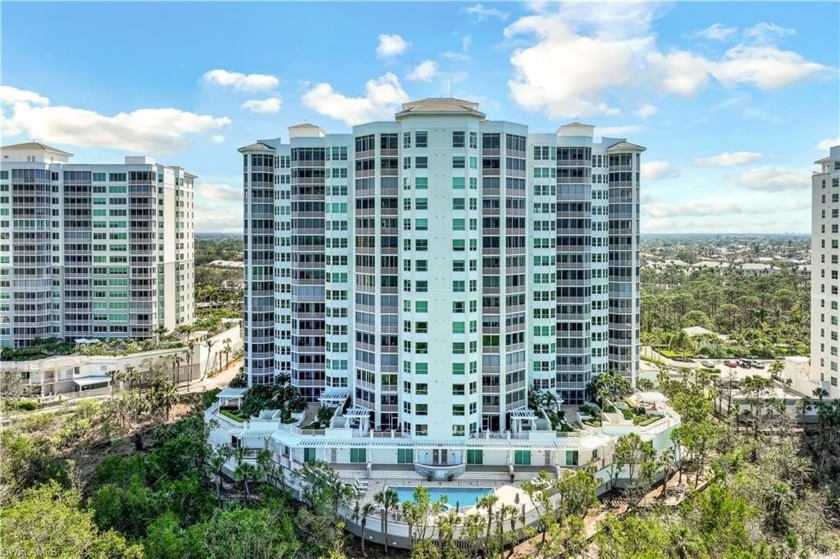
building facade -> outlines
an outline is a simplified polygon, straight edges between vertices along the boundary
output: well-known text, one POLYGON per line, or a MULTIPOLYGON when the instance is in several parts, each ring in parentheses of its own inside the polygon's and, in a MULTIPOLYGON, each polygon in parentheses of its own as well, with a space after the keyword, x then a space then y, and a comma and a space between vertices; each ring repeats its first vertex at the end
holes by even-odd
POLYGON ((829 156, 815 162, 821 168, 812 175, 812 194, 811 307, 811 359, 812 379, 828 391, 830 398, 840 398, 840 378, 838 349, 840 345, 840 309, 840 239, 840 145, 830 148, 829 156))
POLYGON ((0 160, 0 347, 24 347, 41 338, 150 338, 161 328, 171 329, 194 321, 193 281, 194 237, 193 188, 196 177, 175 166, 165 166, 148 157, 126 157, 124 164, 70 164, 72 154, 35 142, 4 146, 0 160))
POLYGON ((555 134, 531 133, 524 124, 487 120, 476 103, 454 99, 428 99, 405 104, 393 121, 361 124, 349 134, 328 134, 310 123, 289 128, 289 142, 269 138, 243 148, 245 236, 245 360, 250 384, 267 383, 285 374, 309 401, 341 401, 349 395, 355 408, 368 410, 375 429, 394 429, 405 436, 449 438, 509 430, 516 411, 527 408, 528 389, 552 391, 567 404, 583 403, 591 376, 614 368, 635 383, 639 356, 639 179, 641 147, 617 138, 593 142, 593 126, 577 123, 564 125, 555 134))

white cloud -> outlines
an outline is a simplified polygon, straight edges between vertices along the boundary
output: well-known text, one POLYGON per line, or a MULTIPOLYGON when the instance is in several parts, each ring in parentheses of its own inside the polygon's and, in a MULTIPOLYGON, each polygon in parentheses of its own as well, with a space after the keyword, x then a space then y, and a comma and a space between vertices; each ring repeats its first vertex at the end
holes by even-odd
POLYGON ((240 108, 256 113, 276 113, 280 111, 281 107, 281 100, 276 97, 273 97, 262 100, 249 100, 242 104, 240 108))
POLYGON ((204 82, 227 87, 232 87, 237 90, 251 92, 275 89, 279 84, 278 78, 272 75, 262 74, 245 74, 237 72, 232 72, 222 69, 216 69, 206 72, 203 76, 204 82))
POLYGON ((701 56, 682 50, 675 50, 665 54, 655 51, 647 54, 647 60, 652 70, 651 75, 656 77, 658 87, 668 93, 689 97, 697 95, 709 83, 708 74, 712 63, 701 56))
POLYGON ((815 149, 822 150, 828 150, 832 147, 836 146, 840 146, 840 137, 832 139, 824 139, 818 143, 815 149))
POLYGON ((724 41, 734 35, 737 31, 737 27, 727 27, 720 23, 715 23, 706 28, 696 32, 691 35, 691 38, 699 38, 720 41, 724 41))
POLYGON ((241 210, 237 211, 231 211, 230 208, 203 205, 197 201, 195 215, 195 228, 197 232, 241 232, 243 229, 243 213, 241 210))
POLYGON ((211 136, 211 142, 214 143, 219 144, 224 142, 225 141, 225 137, 223 135, 215 134, 211 136))
POLYGON ((596 126, 596 130, 597 134, 603 137, 623 137, 641 131, 645 128, 638 125, 628 125, 626 126, 604 126, 606 127, 596 126))
POLYGON ((459 51, 446 51, 440 54, 446 58, 462 62, 467 62, 471 60, 471 57, 468 53, 471 45, 472 39, 470 35, 466 35, 461 38, 461 47, 459 51))
POLYGON ((0 103, 6 104, 25 103, 36 105, 49 105, 49 99, 32 91, 19 89, 11 86, 4 86, 0 86, 0 103))
POLYGON ((377 37, 379 41, 376 51, 377 58, 388 58, 398 56, 406 51, 410 44, 397 34, 382 34, 377 37))
POLYGON ((642 178, 650 180, 658 180, 668 178, 673 178, 679 176, 679 170, 669 163, 662 161, 649 161, 651 162, 646 162, 641 165, 641 172, 642 178))
POLYGON ((718 201, 714 202, 694 202, 679 204, 648 204, 642 207, 643 214, 650 217, 657 218, 667 218, 685 216, 709 216, 732 215, 745 213, 743 208, 739 205, 728 201, 718 201))
POLYGON ((627 41, 580 36, 573 31, 561 14, 528 16, 520 19, 505 29, 506 38, 511 39, 523 34, 536 36, 537 42, 529 47, 516 49, 509 58, 515 69, 515 74, 508 82, 513 97, 520 106, 530 110, 544 110, 550 118, 581 117, 606 113, 613 109, 600 99, 600 91, 628 84, 635 78, 635 52, 645 49, 646 39, 627 41))
MULTIPOLYGON (((626 88, 650 87, 666 93, 687 97, 698 95, 714 79, 726 88, 746 84, 763 89, 774 89, 817 77, 830 69, 795 52, 782 50, 757 39, 771 35, 790 34, 769 24, 760 24, 745 32, 744 42, 735 45, 717 59, 685 49, 662 50, 657 45, 652 23, 668 7, 658 3, 621 2, 613 4, 571 2, 530 6, 538 13, 518 19, 505 29, 505 37, 517 46, 509 57, 515 71, 508 84, 512 97, 523 109, 544 111, 549 118, 572 118, 611 113, 615 111, 608 101, 616 92, 626 88)), ((731 29, 712 26, 708 34, 731 35, 731 29)))
POLYGON ((496 8, 488 8, 479 3, 464 9, 464 12, 473 17, 476 21, 481 22, 488 20, 491 18, 496 18, 502 21, 507 20, 509 14, 496 8))
POLYGON ((645 104, 636 109, 635 113, 638 117, 644 119, 659 113, 659 107, 649 104, 645 104))
POLYGON ((811 187, 811 172, 807 170, 786 169, 767 166, 763 166, 747 170, 737 175, 735 179, 737 183, 751 190, 766 192, 777 192, 787 190, 803 190, 811 187))
POLYGON ((796 34, 795 29, 785 28, 772 23, 761 22, 744 30, 743 36, 746 40, 750 40, 759 43, 770 43, 783 36, 792 36, 796 34))
POLYGON ((197 184, 197 195, 209 200, 228 201, 242 201, 242 192, 241 188, 234 187, 226 184, 200 181, 197 184))
POLYGON ((229 118, 198 114, 173 108, 149 108, 119 113, 113 116, 103 115, 91 110, 64 106, 49 106, 47 98, 32 92, 9 88, 3 91, 4 99, 13 100, 11 116, 3 115, 3 132, 7 135, 23 133, 48 143, 55 143, 86 147, 98 147, 148 153, 165 153, 178 151, 187 146, 189 136, 203 134, 223 128, 231 123, 229 118))
POLYGON ((762 153, 740 151, 742 152, 726 152, 716 155, 704 158, 696 158, 694 162, 696 166, 707 167, 726 167, 744 165, 758 160, 764 157, 762 153))
POLYGON ((7 117, 4 109, 0 108, 0 137, 5 138, 16 136, 22 132, 21 128, 15 124, 12 120, 7 117))
POLYGON ((438 68, 437 64, 432 60, 425 60, 415 67, 405 78, 409 80, 420 81, 429 81, 437 74, 438 68))
POLYGON ((726 216, 746 214, 751 215, 764 215, 797 211, 811 208, 810 201, 793 200, 785 203, 774 202, 767 205, 759 205, 752 203, 739 203, 731 201, 713 200, 715 201, 698 201, 676 204, 650 203, 642 206, 642 212, 644 216, 660 219, 678 217, 726 216))
POLYGON ((365 85, 365 95, 361 97, 349 97, 334 90, 330 83, 319 83, 303 95, 302 100, 304 104, 321 114, 343 122, 349 126, 369 121, 391 119, 402 103, 406 102, 410 99, 403 89, 396 75, 389 72, 379 78, 367 81, 365 85))
POLYGON ((743 82, 764 89, 776 89, 819 76, 830 69, 826 66, 806 59, 796 52, 780 50, 770 46, 749 46, 741 44, 729 49, 722 60, 710 68, 711 73, 724 87, 730 87, 743 82))

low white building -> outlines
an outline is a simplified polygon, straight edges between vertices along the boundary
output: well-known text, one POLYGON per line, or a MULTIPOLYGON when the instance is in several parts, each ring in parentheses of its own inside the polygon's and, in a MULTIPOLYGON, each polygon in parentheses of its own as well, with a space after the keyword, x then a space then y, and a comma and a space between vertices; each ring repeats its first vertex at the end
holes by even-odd
MULTIPOLYGON (((197 332, 192 335, 190 342, 181 346, 134 353, 126 355, 84 355, 79 353, 26 361, 0 361, 0 372, 19 372, 26 393, 43 398, 58 396, 73 397, 107 395, 119 387, 112 387, 112 373, 131 367, 142 369, 147 361, 169 356, 181 356, 177 368, 177 382, 181 384, 198 380, 223 366, 226 359, 242 347, 242 341, 240 321, 236 320, 230 323, 228 328, 209 338, 205 333, 197 332)), ((173 375, 176 368, 173 363, 173 375)))

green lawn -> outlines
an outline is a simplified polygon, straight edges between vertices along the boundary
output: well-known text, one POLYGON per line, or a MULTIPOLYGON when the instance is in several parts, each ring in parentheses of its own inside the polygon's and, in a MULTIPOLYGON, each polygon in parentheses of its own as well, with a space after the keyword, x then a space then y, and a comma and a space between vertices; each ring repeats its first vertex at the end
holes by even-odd
POLYGON ((242 416, 237 412, 230 410, 225 409, 221 409, 220 414, 233 420, 237 422, 242 422, 247 421, 248 418, 242 416))

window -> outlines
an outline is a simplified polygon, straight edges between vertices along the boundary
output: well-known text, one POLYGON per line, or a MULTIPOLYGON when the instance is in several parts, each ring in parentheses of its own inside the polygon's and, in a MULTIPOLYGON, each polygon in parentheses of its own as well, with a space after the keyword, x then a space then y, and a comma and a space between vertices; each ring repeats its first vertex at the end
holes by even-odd
POLYGON ((404 133, 403 134, 403 148, 410 148, 411 146, 411 134, 410 132, 406 132, 404 133))
POLYGON ((306 463, 313 462, 317 460, 316 453, 316 449, 311 447, 304 447, 304 462, 306 463))
POLYGON ((350 463, 366 463, 366 448, 350 448, 350 463))
POLYGON ((426 424, 417 424, 415 428, 415 435, 420 436, 427 436, 428 434, 428 425, 426 424))
POLYGON ((465 187, 465 178, 463 177, 453 177, 452 181, 452 185, 453 189, 464 189, 465 187))
POLYGON ((579 451, 566 451, 566 466, 575 466, 579 465, 579 451))
POLYGON ((465 131, 452 131, 452 148, 461 148, 465 147, 465 131))
POLYGON ((477 149, 478 145, 478 136, 477 132, 469 132, 469 147, 472 149, 477 149))
POLYGON ((416 189, 428 189, 428 178, 426 177, 419 177, 415 179, 415 185, 416 189))
POLYGON ((467 449, 467 464, 472 464, 479 465, 483 464, 483 450, 479 449, 467 449))
POLYGON ((424 148, 428 147, 428 133, 425 131, 416 131, 415 134, 415 143, 417 148, 424 148))
POLYGON ((453 156, 453 160, 452 167, 456 169, 464 169, 465 167, 465 157, 463 156, 453 156))
POLYGON ((420 416, 427 416, 428 414, 428 404, 416 404, 415 407, 415 415, 420 416))
POLYGON ((452 374, 455 375, 463 375, 465 372, 465 364, 463 363, 453 363, 452 366, 452 374))
POLYGON ((418 169, 424 169, 428 168, 428 158, 424 156, 420 157, 416 157, 415 160, 415 167, 418 169))

